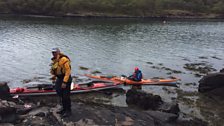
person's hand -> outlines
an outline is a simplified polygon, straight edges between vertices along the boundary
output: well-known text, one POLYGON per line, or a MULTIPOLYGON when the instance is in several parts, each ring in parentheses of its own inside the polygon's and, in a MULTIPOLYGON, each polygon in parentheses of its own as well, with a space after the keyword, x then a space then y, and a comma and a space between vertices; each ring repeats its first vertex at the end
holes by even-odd
POLYGON ((61 88, 64 88, 62 89, 66 88, 66 83, 63 82, 61 86, 61 88))

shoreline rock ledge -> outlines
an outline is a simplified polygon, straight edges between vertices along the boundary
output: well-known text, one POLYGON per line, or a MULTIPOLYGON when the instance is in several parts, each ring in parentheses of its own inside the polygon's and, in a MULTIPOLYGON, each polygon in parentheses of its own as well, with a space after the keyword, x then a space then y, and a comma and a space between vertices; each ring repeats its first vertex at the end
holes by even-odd
POLYGON ((212 73, 205 76, 200 80, 199 81, 199 86, 198 91, 202 93, 207 93, 207 94, 216 96, 221 97, 223 98, 224 96, 224 69, 221 69, 223 70, 219 70, 221 71, 217 73, 212 73))

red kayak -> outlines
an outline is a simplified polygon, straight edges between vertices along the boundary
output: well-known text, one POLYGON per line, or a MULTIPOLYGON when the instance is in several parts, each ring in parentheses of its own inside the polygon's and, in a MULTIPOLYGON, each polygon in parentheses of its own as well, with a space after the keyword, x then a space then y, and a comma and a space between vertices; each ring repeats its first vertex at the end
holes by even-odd
POLYGON ((163 79, 143 79, 140 81, 135 81, 131 80, 126 77, 115 77, 117 76, 109 77, 105 76, 93 75, 86 74, 85 76, 89 77, 90 78, 101 80, 107 81, 111 81, 117 83, 122 83, 128 85, 137 85, 135 84, 144 85, 166 85, 164 86, 168 85, 167 86, 175 85, 178 80, 180 80, 180 79, 175 77, 163 79))
MULTIPOLYGON (((104 82, 95 82, 91 83, 77 84, 72 84, 71 89, 71 93, 81 93, 86 92, 97 91, 101 90, 110 89, 118 88, 122 85, 120 83, 104 82)), ((10 89, 10 94, 12 95, 29 96, 46 95, 52 95, 56 94, 56 90, 52 88, 53 89, 45 88, 46 89, 38 87, 34 88, 35 87, 30 88, 26 87, 24 88, 18 88, 10 89)))

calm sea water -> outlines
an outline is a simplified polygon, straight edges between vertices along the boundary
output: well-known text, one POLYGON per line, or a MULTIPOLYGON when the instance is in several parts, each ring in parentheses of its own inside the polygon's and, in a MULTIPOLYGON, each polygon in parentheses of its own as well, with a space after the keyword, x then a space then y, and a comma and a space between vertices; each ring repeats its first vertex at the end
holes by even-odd
MULTIPOLYGON (((184 64, 189 63, 205 62, 218 70, 224 67, 224 22, 220 20, 168 20, 164 25, 163 21, 157 20, 127 19, 78 19, 46 18, 2 17, 0 20, 0 48, 1 56, 0 69, 1 73, 0 77, 0 81, 8 81, 11 87, 22 86, 22 80, 44 77, 44 81, 49 82, 49 67, 51 55, 51 49, 55 47, 59 47, 63 53, 67 54, 71 58, 72 64, 72 75, 77 75, 99 71, 106 75, 128 75, 132 73, 135 66, 138 66, 144 74, 144 78, 159 77, 168 77, 166 69, 155 69, 151 66, 171 68, 170 69, 182 71, 184 73, 178 74, 170 74, 182 78, 180 89, 187 91, 193 92, 197 91, 197 86, 188 86, 183 83, 197 83, 200 78, 196 78, 191 72, 184 69, 184 64), (86 71, 79 69, 80 66, 90 68, 86 71), (151 62, 152 64, 146 63, 151 62)), ((146 91, 162 94, 166 99, 166 92, 162 91, 165 87, 145 87, 146 91)), ((193 115, 200 116, 203 110, 197 109, 196 112, 193 108, 193 115)), ((185 111, 189 111, 190 106, 183 103, 181 106, 185 111)), ((119 97, 114 99, 118 104, 124 100, 119 97)), ((200 99, 200 96, 191 97, 191 100, 200 99)), ((178 93, 174 95, 169 95, 169 97, 178 97, 178 93)), ((214 114, 216 111, 211 110, 214 114)), ((171 88, 170 90, 175 90, 171 88)))
POLYGON ((166 67, 172 68, 176 70, 183 70, 183 65, 189 62, 183 59, 185 58, 193 62, 197 62, 201 56, 208 57, 207 61, 212 64, 214 68, 219 69, 223 68, 224 40, 224 23, 220 21, 168 21, 165 25, 160 21, 141 20, 133 19, 57 19, 21 18, 4 18, 0 20, 0 50, 1 54, 0 71, 4 72, 0 77, 0 81, 10 81, 27 79, 49 73, 49 66, 51 55, 51 48, 58 47, 66 54, 71 57, 72 63, 73 75, 84 72, 78 69, 80 65, 89 68, 93 71, 96 70, 100 71, 105 74, 113 74, 117 75, 124 74, 131 74, 135 66, 139 66, 146 77, 162 76, 166 75, 161 71, 153 70, 147 62, 152 62, 155 66, 162 63, 166 67), (221 58, 222 60, 212 59, 212 55, 221 58))

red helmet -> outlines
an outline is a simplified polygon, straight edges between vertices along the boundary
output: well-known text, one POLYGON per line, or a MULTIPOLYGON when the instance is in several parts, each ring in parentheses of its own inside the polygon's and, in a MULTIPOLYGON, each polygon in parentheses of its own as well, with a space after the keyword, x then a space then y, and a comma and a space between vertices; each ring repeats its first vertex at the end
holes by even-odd
POLYGON ((135 71, 138 71, 140 69, 137 67, 135 67, 135 71))

